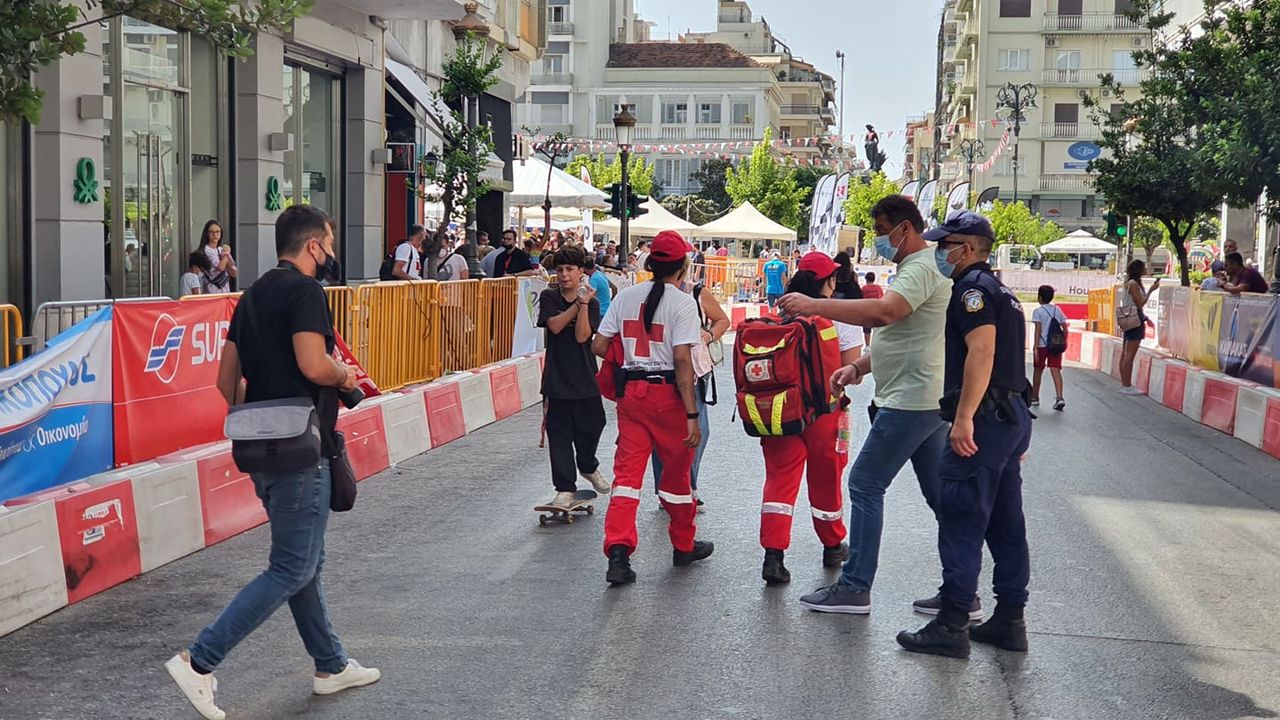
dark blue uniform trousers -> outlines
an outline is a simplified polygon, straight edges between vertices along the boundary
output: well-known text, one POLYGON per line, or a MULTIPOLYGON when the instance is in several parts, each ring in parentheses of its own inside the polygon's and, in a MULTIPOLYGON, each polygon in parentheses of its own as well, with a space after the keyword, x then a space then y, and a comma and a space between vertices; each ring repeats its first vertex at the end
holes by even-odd
POLYGON ((999 602, 1023 606, 1028 599, 1029 556, 1022 502, 1021 456, 1028 450, 1031 434, 1031 416, 1021 398, 1010 402, 1014 417, 1006 417, 1003 411, 990 412, 975 420, 975 440, 979 451, 969 459, 956 455, 949 444, 944 453, 940 470, 941 487, 938 512, 939 530, 939 551, 943 568, 942 598, 962 608, 969 608, 976 595, 982 559, 982 548, 984 539, 995 561, 993 576, 994 590, 999 602))

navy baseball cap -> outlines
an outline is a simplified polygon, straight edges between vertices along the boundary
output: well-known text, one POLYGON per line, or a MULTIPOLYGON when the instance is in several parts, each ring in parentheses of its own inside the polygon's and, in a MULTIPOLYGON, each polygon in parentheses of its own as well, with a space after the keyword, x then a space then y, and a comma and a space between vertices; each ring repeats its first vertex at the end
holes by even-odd
POLYGON ((986 237, 994 240, 994 232, 988 219, 982 215, 971 211, 960 210, 951 213, 943 225, 926 231, 923 236, 926 241, 935 242, 944 239, 953 234, 960 234, 986 237))

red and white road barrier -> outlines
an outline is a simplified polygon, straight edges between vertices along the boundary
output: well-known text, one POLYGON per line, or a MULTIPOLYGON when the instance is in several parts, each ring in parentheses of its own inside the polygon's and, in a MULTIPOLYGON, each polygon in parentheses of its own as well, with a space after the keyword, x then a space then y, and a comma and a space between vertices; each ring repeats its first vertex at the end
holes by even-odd
MULTIPOLYGON (((38 493, 10 500, 0 507, 0 637, 65 606, 266 522, 266 514, 250 478, 235 467, 228 441, 188 449, 38 493)), ((344 433, 351 464, 360 480, 541 402, 540 385, 543 358, 540 353, 449 376, 429 384, 373 398, 339 414, 338 429, 344 433)))

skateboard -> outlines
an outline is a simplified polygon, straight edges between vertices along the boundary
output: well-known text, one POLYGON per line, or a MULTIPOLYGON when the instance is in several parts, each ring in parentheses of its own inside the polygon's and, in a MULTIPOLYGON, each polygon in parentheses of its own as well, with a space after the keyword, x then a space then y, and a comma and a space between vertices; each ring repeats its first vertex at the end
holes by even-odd
POLYGON ((575 513, 593 515, 594 511, 593 501, 598 498, 598 493, 593 490, 578 490, 575 495, 575 502, 567 508, 546 504, 535 506, 533 510, 540 513, 539 520, 540 526, 544 526, 551 522, 559 522, 572 525, 575 520, 575 513))

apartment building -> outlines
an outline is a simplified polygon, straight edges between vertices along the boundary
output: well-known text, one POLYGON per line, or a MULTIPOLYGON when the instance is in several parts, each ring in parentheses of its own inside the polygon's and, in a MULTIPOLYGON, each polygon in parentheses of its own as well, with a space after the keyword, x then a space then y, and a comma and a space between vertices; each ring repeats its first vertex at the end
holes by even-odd
POLYGON ((1111 73, 1123 85, 1134 89, 1146 72, 1135 66, 1131 53, 1150 46, 1150 33, 1141 24, 1128 18, 1129 0, 949 0, 944 6, 940 39, 939 93, 940 145, 947 156, 941 167, 941 180, 948 186, 968 178, 968 167, 955 150, 965 137, 981 138, 990 154, 996 149, 1003 133, 1013 124, 1013 113, 998 101, 999 90, 1007 84, 1034 84, 1036 107, 1025 109, 1021 115, 1017 173, 1015 178, 1013 139, 989 171, 975 173, 977 189, 999 185, 1001 199, 1012 200, 1015 194, 1033 210, 1069 229, 1097 226, 1105 202, 1094 190, 1086 166, 1102 152, 1095 141, 1101 136, 1082 100, 1090 93, 1106 104, 1109 93, 1099 89, 1099 75, 1111 73))
MULTIPOLYGON (((691 175, 701 168, 705 157, 683 146, 760 140, 769 127, 775 139, 819 137, 834 123, 835 80, 796 57, 773 34, 764 18, 756 19, 745 2, 720 2, 717 27, 713 32, 687 33, 671 43, 650 42, 649 25, 635 15, 634 0, 550 0, 548 7, 548 47, 540 67, 534 70, 531 87, 517 108, 517 126, 542 134, 560 132, 572 138, 609 141, 614 139, 613 119, 624 96, 638 118, 635 142, 649 147, 643 155, 656 166, 655 176, 666 194, 686 194, 701 189, 691 175)), ((796 157, 813 157, 831 150, 817 145, 786 149, 796 157)))
POLYGON ((902 184, 916 180, 933 177, 934 142, 933 123, 934 113, 930 112, 906 118, 905 130, 907 138, 903 164, 902 184))

